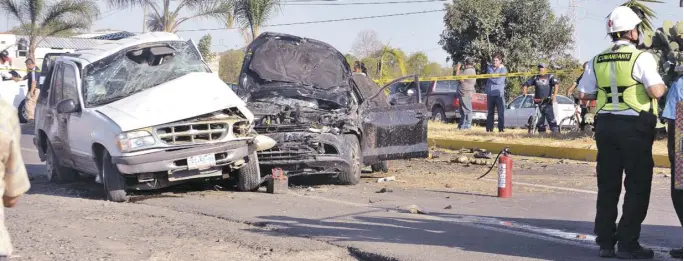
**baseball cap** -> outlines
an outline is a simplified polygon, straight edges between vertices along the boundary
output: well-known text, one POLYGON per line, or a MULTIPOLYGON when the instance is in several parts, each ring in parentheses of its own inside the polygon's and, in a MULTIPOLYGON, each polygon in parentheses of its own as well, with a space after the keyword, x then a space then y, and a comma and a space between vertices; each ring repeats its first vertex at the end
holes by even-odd
POLYGON ((538 66, 538 68, 546 68, 547 67, 546 64, 542 63, 539 63, 538 66))

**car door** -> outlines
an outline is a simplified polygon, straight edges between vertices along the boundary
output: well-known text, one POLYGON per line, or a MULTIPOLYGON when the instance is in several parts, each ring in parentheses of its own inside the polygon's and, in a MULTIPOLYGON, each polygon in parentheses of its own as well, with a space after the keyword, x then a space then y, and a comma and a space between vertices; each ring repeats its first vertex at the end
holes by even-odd
POLYGON ((534 104, 533 95, 527 95, 524 99, 523 103, 520 109, 517 110, 516 117, 519 124, 519 126, 526 126, 530 117, 531 116, 535 113, 535 109, 534 104))
POLYGON ((90 130, 83 127, 89 125, 82 121, 83 103, 82 95, 79 91, 81 82, 80 72, 79 68, 74 62, 68 61, 64 61, 62 65, 63 80, 62 93, 62 101, 71 100, 75 103, 78 111, 60 113, 58 117, 61 125, 61 133, 66 141, 64 145, 65 155, 69 155, 71 167, 80 171, 93 174, 97 174, 97 167, 93 160, 92 149, 92 143, 87 139, 80 138, 90 135, 90 130))
POLYGON ((360 105, 360 115, 363 135, 362 139, 363 161, 366 166, 380 161, 387 160, 415 158, 427 157, 428 153, 427 136, 427 108, 425 102, 417 102, 422 100, 422 92, 417 92, 418 98, 409 103, 393 105, 371 107, 369 100, 373 99, 379 95, 392 85, 405 79, 414 78, 414 82, 417 82, 417 76, 413 75, 397 79, 384 86, 373 96, 369 98, 360 105))
POLYGON ((57 62, 54 66, 54 72, 50 82, 48 101, 48 105, 45 111, 44 118, 45 129, 51 146, 55 154, 60 156, 59 159, 61 165, 69 166, 72 165, 68 155, 67 143, 68 143, 66 127, 64 116, 59 114, 57 110, 57 105, 63 98, 63 88, 64 84, 63 79, 63 74, 64 64, 61 62, 57 62))
POLYGON ((517 113, 521 108, 525 97, 523 96, 518 96, 510 103, 509 103, 504 112, 504 123, 505 127, 519 127, 521 126, 519 121, 517 117, 517 113))

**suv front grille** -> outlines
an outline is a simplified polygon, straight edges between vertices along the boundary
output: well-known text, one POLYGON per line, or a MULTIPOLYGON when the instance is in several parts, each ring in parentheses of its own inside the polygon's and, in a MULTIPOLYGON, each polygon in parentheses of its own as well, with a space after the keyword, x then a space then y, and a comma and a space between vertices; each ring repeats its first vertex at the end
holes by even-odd
POLYGON ((228 134, 230 129, 230 123, 221 121, 217 122, 201 122, 181 123, 157 127, 155 131, 160 140, 167 145, 179 145, 198 144, 221 140, 224 136, 228 134))

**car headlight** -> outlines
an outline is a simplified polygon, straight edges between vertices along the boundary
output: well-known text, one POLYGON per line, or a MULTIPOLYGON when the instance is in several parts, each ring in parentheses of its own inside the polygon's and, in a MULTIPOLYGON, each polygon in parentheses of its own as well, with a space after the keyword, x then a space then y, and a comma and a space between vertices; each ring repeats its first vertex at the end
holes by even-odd
POLYGON ((117 135, 117 142, 119 149, 123 152, 129 152, 146 148, 156 144, 155 138, 147 131, 133 131, 131 132, 124 133, 117 135))

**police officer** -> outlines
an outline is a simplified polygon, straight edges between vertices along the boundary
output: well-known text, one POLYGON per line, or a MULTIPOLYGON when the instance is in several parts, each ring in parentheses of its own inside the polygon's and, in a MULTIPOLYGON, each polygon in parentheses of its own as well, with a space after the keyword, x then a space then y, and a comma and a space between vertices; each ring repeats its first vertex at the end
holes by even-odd
POLYGON ((540 109, 541 113, 541 116, 537 124, 538 132, 545 132, 544 121, 548 122, 552 132, 560 132, 559 127, 556 122, 553 110, 553 102, 554 102, 559 88, 558 87, 559 81, 551 74, 546 74, 546 66, 543 62, 537 65, 541 73, 533 77, 523 84, 523 95, 527 96, 527 88, 530 86, 535 86, 534 99, 541 99, 543 104, 540 109))
POLYGON ((596 118, 595 137, 598 150, 596 171, 597 175, 598 192, 594 232, 597 236, 596 241, 600 247, 599 256, 604 257, 617 257, 625 259, 652 259, 654 255, 652 250, 642 247, 639 243, 641 224, 645 219, 649 203, 654 163, 652 157, 652 147, 654 140, 657 117, 657 100, 665 93, 666 87, 657 69, 657 63, 651 54, 638 50, 635 46, 639 40, 638 26, 643 19, 629 7, 619 6, 611 12, 607 20, 607 33, 612 38, 613 46, 594 57, 589 63, 579 84, 578 90, 581 99, 596 99, 598 112, 596 118), (622 216, 617 227, 615 223, 618 213, 618 204, 621 191, 623 171, 626 177, 624 181, 625 193, 622 216), (614 251, 617 242, 617 252, 614 251))

